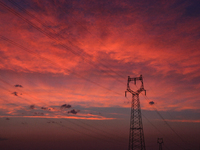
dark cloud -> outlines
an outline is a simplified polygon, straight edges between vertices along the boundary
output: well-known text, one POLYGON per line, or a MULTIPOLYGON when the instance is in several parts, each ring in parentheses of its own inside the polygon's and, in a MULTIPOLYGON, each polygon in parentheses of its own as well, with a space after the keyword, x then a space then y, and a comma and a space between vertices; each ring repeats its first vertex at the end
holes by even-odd
POLYGON ((6 120, 11 120, 8 118, 6 118, 6 120))
POLYGON ((18 96, 18 93, 16 92, 11 93, 14 94, 16 96, 18 96))
POLYGON ((45 110, 49 110, 48 109, 47 107, 41 107, 41 109, 45 110))
POLYGON ((17 84, 13 86, 17 87, 21 87, 22 88, 24 86, 17 84))
MULTIPOLYGON (((16 96, 18 96, 18 92, 13 92, 12 94, 16 96)), ((22 95, 22 94, 23 93, 19 94, 22 95)))
POLYGON ((68 111, 68 113, 76 114, 80 111, 78 109, 77 112, 74 108, 73 110, 68 111))
POLYGON ((30 109, 35 109, 35 105, 30 105, 30 109))
POLYGON ((155 103, 152 101, 149 102, 150 105, 154 105, 155 103))
POLYGON ((65 104, 61 105, 61 108, 71 108, 72 106, 68 104, 65 104))

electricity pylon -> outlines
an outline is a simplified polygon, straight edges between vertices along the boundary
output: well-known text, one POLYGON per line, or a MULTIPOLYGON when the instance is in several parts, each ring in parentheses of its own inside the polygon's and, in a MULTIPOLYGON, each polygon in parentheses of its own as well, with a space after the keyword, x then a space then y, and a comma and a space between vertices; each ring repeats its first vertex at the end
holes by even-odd
POLYGON ((129 142, 129 146, 128 150, 146 150, 145 146, 144 135, 142 122, 141 111, 139 98, 139 94, 143 91, 145 91, 145 95, 146 95, 146 91, 144 88, 142 75, 139 76, 141 77, 131 78, 128 75, 127 90, 125 91, 125 95, 126 97, 126 93, 129 92, 132 94, 131 111, 130 125, 129 142), (141 87, 136 91, 131 90, 129 83, 132 81, 134 81, 134 84, 136 84, 136 80, 140 80, 141 82, 141 87))
POLYGON ((159 138, 158 137, 157 142, 159 145, 159 150, 162 150, 163 138, 159 138))

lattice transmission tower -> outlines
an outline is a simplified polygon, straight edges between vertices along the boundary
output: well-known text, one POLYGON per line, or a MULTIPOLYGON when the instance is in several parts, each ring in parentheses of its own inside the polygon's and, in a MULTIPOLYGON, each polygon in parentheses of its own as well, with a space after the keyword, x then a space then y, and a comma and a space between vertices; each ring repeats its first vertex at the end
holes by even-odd
POLYGON ((157 142, 159 145, 159 150, 162 150, 163 138, 159 138, 158 137, 157 142))
POLYGON ((132 94, 131 111, 130 125, 129 142, 129 146, 128 150, 146 150, 145 146, 144 135, 142 121, 141 111, 139 98, 139 94, 143 91, 145 91, 145 95, 146 95, 146 91, 144 88, 142 75, 139 76, 141 77, 131 78, 128 75, 127 90, 125 91, 125 95, 126 97, 126 93, 129 92, 132 94), (141 87, 137 90, 135 91, 131 90, 129 83, 132 81, 134 81, 135 86, 136 85, 136 81, 139 80, 141 81, 141 87))

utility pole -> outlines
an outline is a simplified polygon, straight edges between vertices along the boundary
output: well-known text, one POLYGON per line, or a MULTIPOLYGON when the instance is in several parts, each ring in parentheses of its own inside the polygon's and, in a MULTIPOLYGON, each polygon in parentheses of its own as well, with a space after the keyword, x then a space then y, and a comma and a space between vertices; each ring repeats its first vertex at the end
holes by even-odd
POLYGON ((159 150, 162 150, 163 138, 159 138, 158 137, 157 142, 159 145, 159 150))
POLYGON ((132 94, 131 111, 130 125, 129 142, 129 146, 128 150, 146 150, 145 146, 144 135, 142 122, 141 111, 139 98, 139 94, 143 91, 145 91, 145 95, 146 95, 146 91, 144 88, 142 75, 139 76, 141 77, 131 78, 128 75, 127 90, 125 91, 125 95, 126 97, 126 93, 129 92, 132 94), (139 80, 141 81, 141 87, 136 91, 131 90, 129 83, 132 81, 134 81, 135 86, 136 85, 136 81, 139 80))

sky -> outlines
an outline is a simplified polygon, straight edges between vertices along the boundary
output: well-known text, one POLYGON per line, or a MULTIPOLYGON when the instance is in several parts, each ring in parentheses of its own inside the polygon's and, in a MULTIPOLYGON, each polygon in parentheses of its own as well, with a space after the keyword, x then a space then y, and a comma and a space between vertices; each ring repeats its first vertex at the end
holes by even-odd
MULTIPOLYGON (((125 98, 128 76, 133 77, 143 76, 144 87, 146 91, 146 97, 143 91, 139 97, 141 106, 143 126, 146 150, 154 150, 158 148, 157 138, 164 138, 163 150, 200 150, 200 143, 200 49, 200 2, 196 0, 159 0, 142 0, 138 1, 132 0, 114 0, 110 1, 104 0, 48 0, 44 1, 34 0, 0 0, 0 128, 0 146, 2 150, 28 150, 56 150, 72 149, 77 150, 81 149, 94 150, 117 150, 128 149, 131 101, 132 97, 129 92, 125 98)), ((131 83, 130 87, 135 92, 140 86, 141 82, 131 83)))

